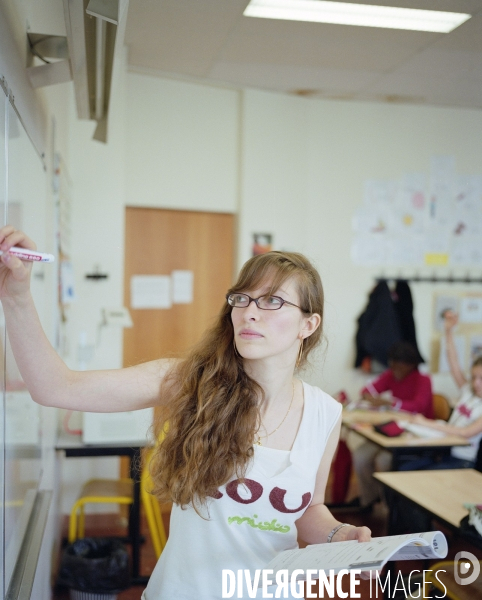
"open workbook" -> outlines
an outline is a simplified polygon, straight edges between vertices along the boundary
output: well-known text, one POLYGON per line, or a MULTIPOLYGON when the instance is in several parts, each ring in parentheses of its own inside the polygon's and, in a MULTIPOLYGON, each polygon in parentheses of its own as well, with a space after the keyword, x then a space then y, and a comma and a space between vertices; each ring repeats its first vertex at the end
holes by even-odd
POLYGON ((374 538, 368 542, 347 541, 310 545, 305 548, 285 551, 276 556, 265 568, 272 569, 275 573, 282 570, 287 570, 290 578, 295 570, 300 570, 299 579, 304 579, 304 573, 308 570, 323 571, 328 572, 332 570, 335 574, 344 569, 349 570, 375 570, 380 569, 390 560, 401 560, 440 559, 446 557, 448 549, 447 539, 441 531, 427 532, 374 538))

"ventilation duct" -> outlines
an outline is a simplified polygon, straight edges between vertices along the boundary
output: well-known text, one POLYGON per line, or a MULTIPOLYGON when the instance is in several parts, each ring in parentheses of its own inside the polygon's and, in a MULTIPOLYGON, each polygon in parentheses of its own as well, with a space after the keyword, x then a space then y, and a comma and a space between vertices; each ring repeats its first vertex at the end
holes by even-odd
POLYGON ((94 139, 103 142, 107 142, 107 126, 114 62, 119 59, 122 52, 129 0, 63 0, 67 35, 66 39, 56 36, 29 33, 28 38, 31 51, 30 65, 26 68, 33 88, 73 80, 78 118, 97 121, 94 139), (40 58, 45 64, 38 66, 32 66, 34 56, 40 58), (49 58, 60 59, 50 63, 49 58))
POLYGON ((107 121, 111 90, 114 60, 118 60, 122 51, 127 16, 128 0, 64 0, 64 8, 67 32, 67 36, 78 117, 97 121, 94 139, 104 142, 107 140, 107 121))

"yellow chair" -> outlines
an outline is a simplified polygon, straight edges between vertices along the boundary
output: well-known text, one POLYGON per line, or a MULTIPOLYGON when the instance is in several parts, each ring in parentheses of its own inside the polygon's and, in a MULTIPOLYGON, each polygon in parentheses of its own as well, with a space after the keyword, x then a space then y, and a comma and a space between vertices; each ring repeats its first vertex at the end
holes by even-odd
MULTIPOLYGON (((431 566, 425 578, 432 586, 447 595, 437 597, 444 598, 449 598, 452 600, 474 600, 478 598, 482 598, 482 578, 478 577, 476 581, 467 585, 459 585, 455 580, 454 574, 455 570, 454 561, 442 561, 431 566)), ((481 573, 482 571, 482 560, 481 562, 481 573)))
POLYGON ((151 492, 153 488, 153 483, 150 473, 149 464, 153 451, 150 449, 145 458, 145 465, 142 471, 141 480, 141 499, 143 504, 154 549, 157 559, 166 545, 167 540, 160 505, 156 497, 151 492))
POLYGON ((433 418, 448 421, 452 410, 448 400, 444 395, 438 394, 433 394, 433 418))
POLYGON ((68 539, 69 543, 73 543, 77 538, 85 537, 85 505, 93 503, 102 504, 112 504, 129 505, 133 503, 133 481, 129 478, 116 479, 118 480, 102 479, 93 479, 86 482, 82 488, 80 495, 71 510, 69 522, 69 532, 68 539))
MULTIPOLYGON (((70 513, 68 542, 73 543, 77 538, 85 536, 85 504, 94 503, 128 505, 133 504, 133 480, 128 478, 115 479, 92 479, 85 483, 78 499, 74 504, 70 513)), ((163 523, 161 510, 158 501, 150 492, 153 486, 149 470, 149 463, 153 450, 146 454, 141 475, 141 501, 145 511, 149 531, 157 559, 159 557, 166 543, 166 535, 163 523)))

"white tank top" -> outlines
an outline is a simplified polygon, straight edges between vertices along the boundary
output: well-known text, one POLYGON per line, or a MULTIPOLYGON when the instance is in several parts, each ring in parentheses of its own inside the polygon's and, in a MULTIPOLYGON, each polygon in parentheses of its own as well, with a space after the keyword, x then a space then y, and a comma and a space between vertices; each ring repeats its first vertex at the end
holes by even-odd
MULTIPOLYGON (((253 578, 256 569, 263 569, 279 552, 298 547, 295 521, 299 519, 311 502, 318 468, 328 439, 340 415, 341 405, 324 392, 303 382, 304 406, 300 427, 291 451, 282 451, 255 445, 254 459, 248 470, 244 485, 233 479, 218 490, 218 497, 209 501, 204 519, 189 506, 183 510, 175 504, 172 509, 168 542, 151 576, 141 600, 217 600, 222 598, 222 569, 229 569, 236 573, 238 569, 250 569, 253 578)), ((243 597, 249 597, 245 587, 243 597)), ((261 597, 261 587, 257 597, 261 597)))

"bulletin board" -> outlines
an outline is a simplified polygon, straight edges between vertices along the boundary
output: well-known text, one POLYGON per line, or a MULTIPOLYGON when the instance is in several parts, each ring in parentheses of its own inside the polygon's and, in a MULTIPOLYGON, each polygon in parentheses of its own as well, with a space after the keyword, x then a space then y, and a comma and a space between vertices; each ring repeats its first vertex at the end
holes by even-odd
POLYGON ((454 341, 460 366, 464 372, 468 372, 472 363, 477 357, 482 356, 482 293, 434 293, 433 306, 433 334, 431 358, 431 373, 449 373, 449 367, 446 356, 445 335, 443 316, 444 311, 451 310, 457 313, 459 317, 458 325, 453 330, 454 341))
POLYGON ((458 171, 454 156, 432 156, 429 163, 422 172, 400 173, 399 179, 387 180, 365 180, 362 203, 355 210, 352 220, 353 235, 351 253, 352 260, 356 265, 369 266, 401 265, 438 267, 482 266, 482 246, 480 242, 482 234, 482 173, 463 174, 458 171))

